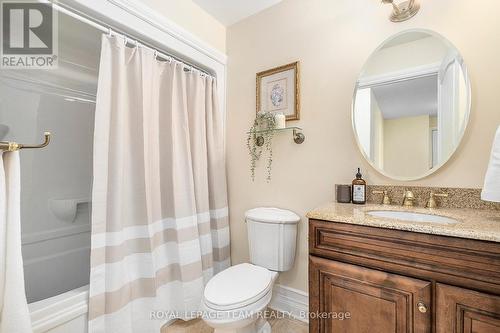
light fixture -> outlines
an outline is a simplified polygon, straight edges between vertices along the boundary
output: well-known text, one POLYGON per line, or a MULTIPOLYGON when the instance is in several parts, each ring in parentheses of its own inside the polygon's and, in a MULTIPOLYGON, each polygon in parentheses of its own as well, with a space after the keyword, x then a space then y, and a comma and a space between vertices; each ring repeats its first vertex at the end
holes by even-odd
POLYGON ((411 0, 405 1, 399 4, 395 4, 393 0, 382 0, 382 3, 387 4, 391 4, 393 8, 393 12, 391 14, 389 18, 392 22, 402 22, 407 20, 411 18, 417 14, 420 8, 419 3, 415 0, 411 0))

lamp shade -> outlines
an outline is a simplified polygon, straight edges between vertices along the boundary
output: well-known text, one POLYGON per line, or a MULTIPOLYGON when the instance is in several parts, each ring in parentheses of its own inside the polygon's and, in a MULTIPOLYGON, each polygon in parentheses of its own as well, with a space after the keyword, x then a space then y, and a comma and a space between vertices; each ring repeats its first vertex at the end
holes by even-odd
POLYGON ((481 195, 481 200, 496 202, 500 202, 500 126, 497 130, 493 143, 490 160, 485 178, 484 185, 481 195))

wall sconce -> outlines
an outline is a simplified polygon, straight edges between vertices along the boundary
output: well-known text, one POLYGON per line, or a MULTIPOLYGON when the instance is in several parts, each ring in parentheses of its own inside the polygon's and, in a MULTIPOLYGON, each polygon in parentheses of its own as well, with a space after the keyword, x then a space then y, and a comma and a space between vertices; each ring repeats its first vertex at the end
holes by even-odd
POLYGON ((389 17, 392 22, 402 22, 407 20, 411 18, 417 14, 420 8, 419 3, 415 0, 411 0, 405 1, 399 4, 395 4, 393 0, 382 0, 382 3, 387 4, 391 4, 393 8, 393 11, 389 17))

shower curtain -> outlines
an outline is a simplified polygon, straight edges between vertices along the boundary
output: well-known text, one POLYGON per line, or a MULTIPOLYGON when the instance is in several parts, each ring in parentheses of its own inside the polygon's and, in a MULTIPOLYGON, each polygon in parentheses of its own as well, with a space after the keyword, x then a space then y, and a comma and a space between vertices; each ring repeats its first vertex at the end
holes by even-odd
POLYGON ((190 319, 198 316, 205 283, 217 272, 229 266, 229 235, 224 146, 223 114, 217 106, 216 79, 185 68, 180 62, 157 60, 154 52, 141 46, 132 48, 126 46, 123 37, 103 35, 95 121, 90 293, 89 306, 89 332, 158 333, 163 323, 174 318, 190 319))
POLYGON ((0 333, 31 333, 32 331, 30 315, 25 292, 23 264, 21 245, 20 189, 21 191, 20 174, 20 166, 19 151, 12 152, 0 152, 0 333))

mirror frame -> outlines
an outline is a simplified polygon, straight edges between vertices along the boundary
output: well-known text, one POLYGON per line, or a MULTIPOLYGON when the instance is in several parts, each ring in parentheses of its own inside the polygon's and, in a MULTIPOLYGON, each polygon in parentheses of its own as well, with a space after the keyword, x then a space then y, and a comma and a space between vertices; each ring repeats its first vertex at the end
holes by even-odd
POLYGON ((407 29, 392 35, 384 40, 369 56, 362 67, 360 72, 356 80, 351 106, 351 120, 353 133, 356 141, 357 146, 362 155, 372 168, 387 178, 398 181, 412 181, 425 178, 436 172, 449 162, 461 146, 466 132, 470 122, 470 117, 472 110, 472 92, 469 73, 464 59, 461 67, 463 71, 467 93, 467 102, 466 109, 465 124, 460 134, 460 139, 447 159, 439 163, 438 165, 422 175, 403 177, 391 175, 379 168, 369 159, 360 142, 358 136, 355 123, 355 106, 360 74, 365 71, 369 61, 375 54, 381 50, 386 43, 397 37, 410 32, 419 32, 426 33, 439 38, 450 47, 455 49, 463 59, 463 57, 458 48, 444 36, 434 31, 427 29, 413 28, 415 29, 407 29))

